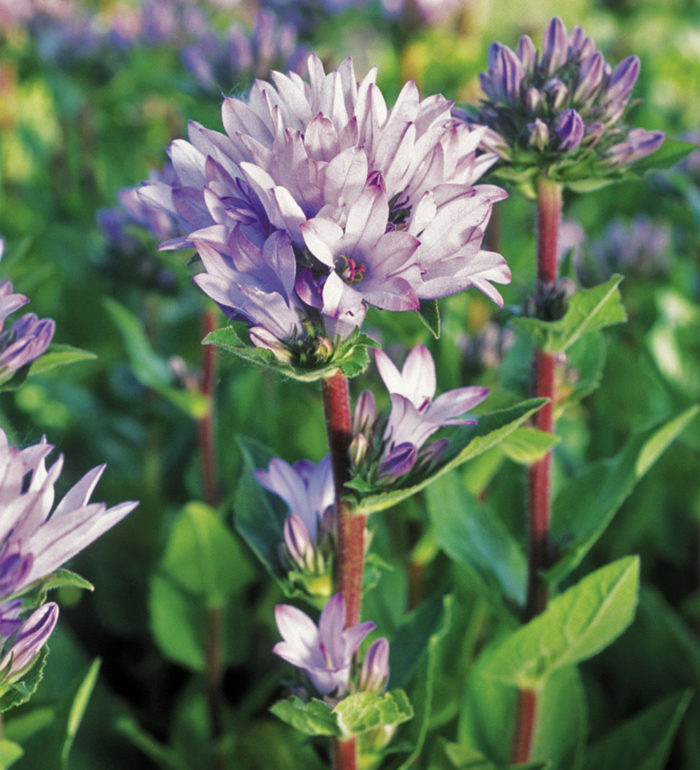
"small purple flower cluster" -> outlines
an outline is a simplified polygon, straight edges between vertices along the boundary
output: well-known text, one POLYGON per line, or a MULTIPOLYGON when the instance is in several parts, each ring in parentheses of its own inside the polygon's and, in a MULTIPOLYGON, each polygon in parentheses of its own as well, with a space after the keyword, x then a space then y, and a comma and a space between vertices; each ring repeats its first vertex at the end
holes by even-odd
POLYGON ((407 83, 390 111, 375 83, 375 68, 358 84, 350 58, 328 74, 314 54, 308 59, 309 79, 272 72, 273 85, 256 80, 247 101, 225 98, 222 109, 225 135, 190 122, 189 141, 177 140, 168 148, 176 182, 147 182, 138 190, 142 200, 176 218, 185 236, 162 244, 164 248, 196 247, 205 270, 194 281, 230 315, 249 324, 253 342, 283 356, 280 343, 291 347, 301 339, 346 338, 361 325, 369 306, 394 310, 417 310, 421 300, 448 296, 474 285, 498 303, 503 301, 492 283, 508 283, 511 274, 502 256, 480 248, 493 203, 505 197, 505 191, 491 185, 472 185, 497 159, 494 154, 476 155, 484 129, 473 130, 451 117, 451 103, 438 95, 421 100, 414 82, 407 83))
POLYGON ((475 424, 477 420, 459 417, 480 403, 488 396, 488 389, 481 387, 464 387, 453 390, 434 398, 436 387, 435 365, 429 351, 420 344, 411 350, 400 372, 383 351, 375 350, 375 357, 381 377, 390 395, 391 409, 388 417, 377 414, 375 399, 370 391, 363 391, 358 399, 353 418, 353 437, 350 452, 354 474, 378 486, 390 486, 412 471, 425 471, 435 466, 443 455, 449 443, 446 437, 423 446, 429 437, 442 427, 475 424))
MULTIPOLYGON (((305 673, 318 693, 332 700, 342 698, 351 689, 351 675, 354 656, 363 641, 375 628, 375 623, 369 621, 345 628, 345 598, 341 592, 330 597, 321 614, 318 626, 303 612, 290 605, 277 605, 275 615, 278 628, 284 640, 275 645, 273 652, 300 669, 305 673)), ((374 641, 367 650, 357 682, 356 688, 361 691, 380 693, 386 685, 389 673, 389 643, 384 637, 374 641)))
MULTIPOLYGON (((49 346, 55 330, 55 322, 51 319, 40 319, 33 313, 25 314, 8 329, 4 329, 5 319, 29 301, 24 295, 13 293, 13 285, 8 281, 0 283, 0 383, 9 380, 16 371, 29 364, 44 353, 49 346)), ((4 241, 0 238, 0 259, 4 250, 4 241)))
POLYGON ((105 466, 95 467, 69 490, 54 509, 54 486, 62 470, 63 462, 62 454, 47 470, 45 462, 53 447, 44 440, 22 450, 10 445, 4 432, 0 429, 0 565, 0 647, 3 657, 0 661, 0 690, 18 680, 32 664, 54 627, 59 612, 55 603, 43 604, 24 620, 25 613, 32 608, 31 599, 27 600, 27 595, 66 562, 136 508, 137 502, 125 502, 111 508, 102 503, 91 503, 90 498, 105 466))
POLYGON ((488 56, 489 70, 481 75, 481 84, 486 97, 473 120, 490 128, 483 145, 496 151, 506 160, 523 163, 523 154, 530 157, 535 165, 551 165, 564 161, 570 165, 573 152, 580 161, 594 161, 610 169, 634 162, 654 152, 663 142, 665 133, 638 128, 628 129, 622 122, 630 104, 630 94, 640 72, 640 62, 636 56, 629 56, 612 69, 579 25, 568 32, 561 19, 555 17, 548 24, 544 34, 542 50, 538 52, 529 36, 522 35, 515 51, 497 41, 491 45, 488 56))

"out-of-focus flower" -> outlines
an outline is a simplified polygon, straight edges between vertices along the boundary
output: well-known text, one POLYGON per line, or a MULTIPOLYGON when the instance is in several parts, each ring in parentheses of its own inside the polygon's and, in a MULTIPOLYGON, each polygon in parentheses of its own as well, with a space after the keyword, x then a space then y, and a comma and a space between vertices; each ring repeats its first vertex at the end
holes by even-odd
POLYGON ((219 94, 240 86, 251 78, 264 76, 272 68, 286 69, 299 72, 307 55, 307 50, 298 44, 296 27, 290 23, 280 22, 272 11, 262 8, 256 14, 250 34, 239 22, 232 24, 223 38, 212 30, 182 50, 182 61, 202 88, 209 92, 219 94))
MULTIPOLYGON (((49 346, 55 330, 55 322, 51 319, 39 319, 34 313, 27 313, 13 323, 9 329, 4 329, 5 319, 29 301, 24 295, 14 293, 11 282, 1 282, 0 287, 0 382, 6 381, 19 369, 33 361, 44 353, 49 346)), ((4 249, 4 241, 0 238, 0 259, 4 249)))
POLYGON ((613 176, 619 167, 636 161, 654 152, 663 142, 665 133, 638 128, 628 129, 624 122, 630 103, 630 94, 640 72, 640 62, 636 56, 629 56, 612 69, 579 25, 568 32, 562 21, 555 16, 548 24, 544 34, 542 48, 539 53, 528 35, 522 36, 515 51, 497 41, 489 48, 488 71, 480 75, 485 97, 476 116, 464 115, 468 121, 488 126, 491 132, 484 137, 483 146, 500 152, 503 161, 515 166, 541 168, 558 181, 574 181, 581 178, 613 176))
POLYGON ((354 472, 374 484, 390 485, 417 467, 423 469, 432 467, 439 461, 447 446, 447 439, 442 439, 423 447, 428 438, 443 426, 476 424, 475 419, 460 417, 484 400, 490 391, 482 387, 462 387, 435 397, 436 381, 434 362, 428 350, 423 345, 412 348, 400 372, 383 351, 375 350, 375 357, 380 374, 390 394, 391 408, 388 418, 382 415, 377 416, 374 398, 369 390, 361 394, 354 416, 353 435, 350 451, 354 472))
MULTIPOLYGON (((492 283, 508 283, 511 274, 502 256, 480 248, 493 203, 506 195, 499 187, 472 184, 497 159, 494 154, 476 155, 484 129, 473 130, 451 117, 451 104, 440 95, 421 99, 414 83, 407 83, 390 111, 375 83, 375 68, 358 84, 350 58, 329 74, 314 55, 308 59, 309 79, 272 72, 273 85, 256 80, 247 101, 227 97, 222 108, 225 135, 191 122, 188 141, 177 140, 168 148, 176 180, 144 183, 139 192, 142 200, 175 216, 185 236, 162 245, 166 247, 196 246, 206 271, 195 280, 231 316, 263 329, 285 344, 310 336, 346 339, 363 321, 368 305, 393 309, 418 309, 420 299, 435 299, 475 286, 498 302, 503 302, 492 283), (261 307, 275 301, 281 320, 269 324, 261 307), (264 255, 275 252, 277 264, 264 255)), ((257 330, 254 340, 275 351, 276 345, 257 330)))
POLYGON ((90 497, 105 467, 99 466, 91 470, 67 492, 52 512, 54 497, 54 485, 60 475, 63 463, 62 454, 47 471, 44 460, 54 448, 43 439, 40 443, 21 450, 9 445, 5 433, 0 429, 0 506, 3 512, 0 522, 0 581, 7 596, 20 592, 33 583, 49 575, 122 519, 137 506, 137 502, 126 502, 110 508, 103 503, 90 503, 90 497))
POLYGON ((389 644, 387 638, 381 638, 374 641, 368 648, 364 658, 358 684, 359 690, 378 694, 382 692, 386 686, 389 675, 389 644))
POLYGON ((353 656, 366 636, 376 627, 371 620, 345 629, 345 598, 341 592, 331 597, 321 613, 318 626, 303 612, 290 605, 277 605, 275 612, 277 626, 284 640, 274 645, 273 652, 305 672, 320 695, 340 697, 347 692, 353 656))
POLYGON ((21 625, 4 651, 4 655, 0 661, 0 689, 20 679, 33 663, 51 634, 58 619, 58 605, 52 602, 43 605, 33 612, 21 625))

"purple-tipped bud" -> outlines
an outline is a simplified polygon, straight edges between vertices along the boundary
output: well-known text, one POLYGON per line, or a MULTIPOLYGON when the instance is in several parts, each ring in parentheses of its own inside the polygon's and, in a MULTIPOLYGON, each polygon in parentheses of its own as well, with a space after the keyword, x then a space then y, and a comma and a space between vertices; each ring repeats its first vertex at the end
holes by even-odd
POLYGON ((284 544, 289 558, 293 565, 302 571, 313 570, 315 566, 315 557, 316 553, 313 541, 311 539, 307 528, 300 516, 296 514, 292 514, 285 520, 284 527, 284 544))
POLYGON ((554 17, 548 24, 545 30, 543 39, 542 58, 542 67, 545 75, 549 76, 553 74, 566 63, 568 56, 568 46, 567 35, 565 26, 560 18, 554 17))
POLYGON ((365 390, 359 396, 356 403, 353 415, 352 431, 354 435, 370 431, 376 419, 376 401, 371 391, 365 390))
POLYGON ((562 114, 556 129, 559 140, 559 150, 570 151, 575 149, 581 144, 584 134, 584 124, 582 118, 576 110, 572 109, 568 109, 562 114))
POLYGON ((620 166, 640 160, 658 149, 665 139, 665 133, 661 131, 650 131, 640 128, 629 130, 628 136, 625 141, 612 146, 608 151, 607 158, 616 166, 620 166))
POLYGON ((440 438, 424 447, 420 452, 415 467, 416 472, 429 472, 439 464, 443 457, 449 446, 449 439, 445 438, 440 438))
POLYGON ((491 88, 495 89, 501 99, 513 102, 519 98, 519 88, 525 73, 520 60, 510 48, 495 41, 491 46, 488 54, 490 81, 491 88))
POLYGON ((359 468, 363 463, 367 455, 370 445, 368 440, 364 433, 358 433, 352 438, 348 451, 349 457, 354 468, 359 468))
POLYGON ((540 90, 534 87, 530 87, 527 92, 526 97, 526 104, 529 114, 535 114, 540 113, 545 102, 545 98, 540 90))
POLYGON ((52 632, 58 619, 58 605, 50 601, 39 608, 29 616, 19 629, 10 648, 0 662, 0 675, 4 685, 18 680, 27 670, 31 666, 52 632))
POLYGON ((380 638, 372 643, 368 649, 363 662, 358 685, 358 690, 378 694, 382 692, 386 686, 389 674, 389 644, 386 638, 380 638))
POLYGON ((602 136, 604 132, 605 128, 602 122, 596 121, 585 126, 584 137, 582 141, 582 146, 591 147, 595 146, 602 136))
POLYGON ((614 102, 620 103, 626 100, 638 77, 641 66, 639 58, 635 56, 629 56, 618 64, 610 77, 604 98, 604 102, 607 104, 614 102))
POLYGON ((584 60, 581 65, 577 77, 577 85, 574 94, 574 103, 578 105, 587 104, 591 103, 595 97, 603 80, 604 74, 604 59, 601 53, 597 52, 584 60))
POLYGON ((535 122, 527 125, 530 131, 529 145, 540 150, 544 150, 549 145, 549 130, 546 124, 538 118, 536 118, 535 122))
POLYGON ((526 74, 529 75, 534 72, 537 60, 537 50, 531 38, 527 35, 522 35, 516 48, 516 54, 520 60, 526 74))
POLYGON ((416 462, 417 458, 417 449, 415 445, 406 442, 398 445, 386 456, 380 465, 378 471, 380 479, 386 483, 393 483, 412 469, 416 462))
POLYGON ((544 89, 550 105, 553 110, 559 110, 566 102, 569 92, 567 86, 560 80, 556 78, 548 80, 545 84, 544 89))
POLYGON ((594 41, 586 35, 582 27, 578 25, 568 33, 568 40, 569 58, 581 61, 594 53, 595 49, 594 41))
POLYGON ((292 358, 291 353, 277 337, 270 331, 261 326, 256 326, 249 329, 249 338, 255 347, 266 349, 271 351, 278 360, 283 363, 292 363, 292 358))

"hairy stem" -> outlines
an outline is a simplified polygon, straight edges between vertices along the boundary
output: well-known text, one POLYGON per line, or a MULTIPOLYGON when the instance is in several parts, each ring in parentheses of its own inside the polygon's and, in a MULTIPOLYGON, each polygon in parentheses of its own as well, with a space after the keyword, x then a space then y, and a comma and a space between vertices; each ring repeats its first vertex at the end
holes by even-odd
MULTIPOLYGON (((335 374, 322 380, 322 391, 328 441, 336 493, 336 505, 337 561, 336 565, 338 590, 344 594, 346 605, 346 627, 358 624, 360 617, 361 608, 366 516, 355 516, 352 510, 342 498, 345 484, 349 478, 349 460, 348 451, 352 435, 352 423, 347 378, 338 370, 335 374)), ((333 743, 333 770, 357 770, 357 741, 353 739, 335 739, 333 743)))
MULTIPOLYGON (((216 469, 214 431, 215 405, 215 392, 217 353, 216 347, 212 345, 204 345, 202 357, 202 372, 200 390, 203 394, 209 397, 209 408, 205 416, 198 421, 198 431, 203 484, 205 501, 210 505, 215 506, 218 501, 218 490, 216 469)), ((205 336, 216 329, 216 312, 208 308, 203 315, 203 331, 205 336)))
MULTIPOLYGON (((548 601, 548 591, 546 583, 539 574, 549 566, 550 536, 552 451, 530 467, 528 482, 528 591, 523 621, 527 622, 545 609, 548 601)), ((557 276, 557 249, 562 206, 561 186, 545 177, 541 177, 538 184, 537 233, 537 270, 536 317, 549 320, 548 305, 556 288, 557 276)), ((535 418, 535 426, 542 431, 554 433, 555 355, 536 349, 533 358, 533 396, 549 398, 549 402, 539 410, 535 418)), ((530 690, 522 690, 518 694, 511 758, 513 762, 529 762, 537 711, 537 694, 530 690)))

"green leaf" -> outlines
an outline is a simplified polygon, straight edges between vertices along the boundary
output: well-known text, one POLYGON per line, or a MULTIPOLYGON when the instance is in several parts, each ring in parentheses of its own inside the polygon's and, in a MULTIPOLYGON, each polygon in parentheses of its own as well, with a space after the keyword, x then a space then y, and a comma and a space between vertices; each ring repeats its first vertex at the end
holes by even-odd
POLYGON ((88 360, 93 360, 98 357, 95 353, 77 348, 69 345, 52 343, 44 354, 33 362, 30 368, 29 375, 30 377, 41 374, 56 368, 88 360))
POLYGON ((109 297, 104 297, 102 301, 103 305, 116 326, 123 340, 134 376, 142 385, 156 389, 170 385, 171 375, 167 364, 161 357, 156 354, 147 338, 141 322, 133 313, 124 306, 109 297))
POLYGON ((275 455, 270 449, 254 439, 238 436, 237 440, 243 456, 243 467, 234 498, 235 528, 268 571, 281 585, 286 578, 279 558, 278 546, 283 540, 283 525, 287 514, 283 502, 276 496, 268 495, 254 477, 254 470, 268 467, 270 461, 275 455))
POLYGON ((692 697, 692 692, 686 691, 668 696, 621 725, 591 747, 585 758, 583 770, 663 770, 677 729, 692 697))
POLYGON ((527 581, 527 561, 518 542, 513 538, 497 515, 484 504, 479 502, 462 484, 457 474, 453 473, 444 476, 428 488, 426 494, 427 508, 438 542, 447 555, 456 562, 473 588, 502 612, 509 613, 504 604, 504 598, 520 607, 525 601, 527 581))
POLYGON ((409 682, 418 662, 426 649, 430 638, 436 631, 443 616, 444 602, 442 597, 435 597, 404 617, 394 636, 400 643, 393 646, 391 650, 391 661, 389 681, 389 687, 405 687, 409 682))
POLYGON ((649 172, 664 170, 669 168, 687 156, 693 151, 699 149, 696 143, 680 140, 667 138, 659 149, 650 155, 630 165, 629 170, 639 176, 641 176, 649 172))
POLYGON ((557 387, 557 402, 555 408, 555 418, 569 406, 577 403, 598 388, 602 379, 606 355, 606 344, 601 332, 587 333, 571 346, 567 352, 565 381, 557 387))
POLYGON ((448 743, 443 747, 452 767, 458 770, 541 770, 548 766, 548 762, 532 762, 515 764, 513 765, 494 762, 477 750, 454 743, 448 743))
POLYGON ((340 736, 341 732, 337 722, 336 715, 330 706, 323 701, 316 699, 306 702, 296 696, 291 697, 277 702, 269 709, 273 714, 286 723, 306 734, 314 736, 320 735, 327 736, 340 736))
POLYGON ((160 386, 154 389, 162 396, 168 400, 185 414, 193 419, 198 420, 203 418, 208 414, 211 404, 210 398, 203 393, 195 390, 188 390, 167 386, 160 386))
POLYGON ((42 589, 46 591, 59 588, 70 587, 86 590, 94 591, 94 587, 92 583, 70 570, 64 568, 60 568, 47 579, 42 582, 42 589))
POLYGON ((145 732, 133 718, 125 715, 118 718, 114 728, 155 763, 158 767, 170 770, 192 770, 189 766, 173 749, 164 746, 155 740, 152 736, 145 732))
POLYGON ((508 457, 516 462, 526 465, 530 465, 542 458, 560 441, 560 436, 530 427, 519 427, 504 439, 499 445, 500 450, 508 457))
POLYGON ((440 643, 449 630, 452 619, 452 605, 453 597, 449 595, 444 597, 443 604, 444 610, 441 624, 431 635, 425 649, 425 663, 420 669, 420 676, 412 689, 411 700, 415 716, 408 724, 407 728, 413 745, 413 749, 407 758, 402 761, 398 770, 408 770, 415 767, 415 762, 421 755, 431 721, 438 651, 440 643))
POLYGON ((66 728, 66 733, 61 753, 62 767, 67 768, 68 759, 74 740, 96 683, 101 663, 101 659, 97 658, 93 661, 78 688, 70 706, 66 728))
POLYGON ((308 345, 318 344, 314 340, 300 341, 295 348, 287 349, 280 344, 284 355, 289 357, 289 361, 279 360, 271 350, 252 346, 243 335, 247 327, 243 324, 238 324, 216 330, 208 334, 203 341, 204 344, 211 344, 248 362, 264 368, 272 369, 285 376, 299 381, 310 382, 329 377, 339 370, 349 379, 362 373, 370 363, 367 347, 377 347, 378 343, 357 330, 348 338, 336 344, 332 354, 324 360, 316 360, 313 351, 305 350, 308 345))
POLYGON ((553 599, 545 611, 527 624, 509 635, 492 649, 489 656, 488 669, 494 678, 522 689, 540 689, 551 673, 560 668, 573 665, 593 656, 613 642, 633 620, 636 608, 639 577, 639 560, 636 556, 621 559, 596 571, 562 594, 553 599))
POLYGON ((8 689, 4 691, 0 697, 0 713, 26 702, 30 699, 38 686, 43 676, 43 672, 48 654, 48 646, 44 645, 35 662, 24 676, 21 681, 15 682, 10 685, 8 689))
POLYGON ((632 491, 635 485, 670 444, 696 416, 700 408, 695 405, 661 426, 657 426, 634 436, 623 451, 614 458, 594 463, 581 475, 569 481, 553 502, 551 536, 553 542, 564 544, 564 552, 555 565, 544 573, 549 581, 558 582, 576 567, 605 530, 619 508, 632 491))
POLYGON ((454 431, 450 440, 450 445, 441 465, 427 477, 405 488, 372 494, 362 498, 354 507, 357 513, 366 515, 390 508, 406 498, 411 497, 447 472, 496 445, 525 421, 545 403, 546 399, 531 399, 512 407, 479 417, 477 426, 464 426, 454 431))
POLYGON ((168 575, 175 584, 200 597, 209 608, 221 607, 232 595, 243 590, 255 575, 240 544, 226 525, 222 523, 213 509, 202 502, 190 502, 184 506, 173 524, 159 570, 168 575))
POLYGON ((605 283, 591 289, 578 292, 571 297, 564 317, 556 321, 543 321, 533 318, 517 318, 512 321, 515 328, 529 334, 538 348, 548 353, 559 353, 565 351, 585 334, 625 321, 626 313, 622 304, 618 286, 622 279, 621 275, 614 275, 605 283))
POLYGON ((413 710, 406 694, 403 690, 395 690, 380 694, 360 692, 349 695, 338 703, 333 710, 337 719, 337 723, 343 737, 361 734, 385 726, 396 725, 409 720, 413 717, 413 710))
POLYGON ((419 310, 415 311, 421 321, 435 339, 439 339, 440 335, 440 317, 438 304, 437 300, 421 300, 419 310))
POLYGON ((24 751, 20 745, 12 741, 5 739, 0 739, 0 770, 5 770, 8 768, 24 755, 24 751))

